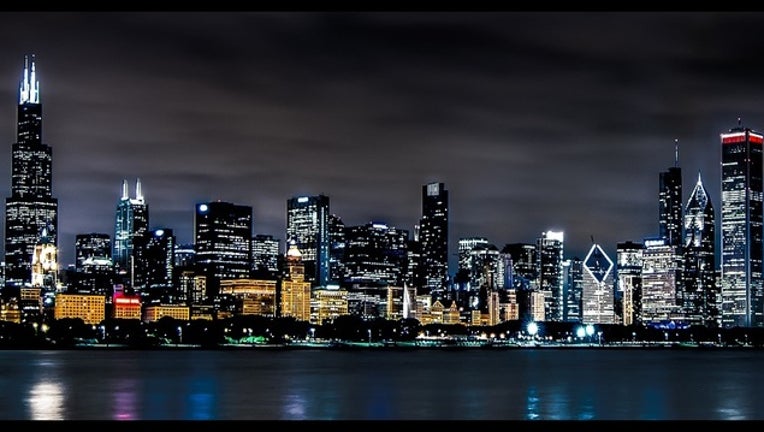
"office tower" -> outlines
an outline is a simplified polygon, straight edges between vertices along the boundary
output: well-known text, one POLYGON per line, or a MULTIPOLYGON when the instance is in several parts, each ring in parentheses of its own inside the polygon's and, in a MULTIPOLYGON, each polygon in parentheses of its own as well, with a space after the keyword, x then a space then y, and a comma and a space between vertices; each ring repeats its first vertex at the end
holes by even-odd
POLYGON ((495 245, 489 243, 488 240, 482 237, 459 238, 458 255, 459 253, 459 269, 457 274, 465 274, 469 285, 467 290, 477 290, 482 286, 486 285, 491 289, 503 288, 504 268, 501 264, 501 258, 500 253, 495 245))
POLYGON ((581 314, 582 306, 583 282, 583 264, 581 258, 575 257, 563 262, 563 269, 564 291, 563 296, 565 301, 563 312, 563 321, 572 322, 579 322, 583 319, 581 314))
POLYGON ((721 213, 722 245, 721 257, 722 277, 722 324, 726 327, 759 327, 764 325, 764 295, 762 283, 762 148, 764 136, 747 128, 743 128, 738 120, 738 126, 721 135, 722 168, 721 173, 722 209, 721 213))
POLYGON ((564 233, 561 231, 546 231, 537 239, 539 280, 539 287, 544 294, 545 298, 545 316, 547 321, 561 321, 563 317, 563 307, 564 303, 563 292, 563 283, 562 270, 564 233))
POLYGON ((98 259, 111 261, 111 238, 109 234, 101 233, 90 233, 86 234, 77 234, 75 240, 75 267, 77 272, 82 272, 87 264, 85 263, 90 259, 98 259))
POLYGON ((654 239, 644 239, 645 248, 642 255, 642 284, 641 321, 645 324, 662 324, 670 321, 683 319, 678 299, 677 292, 680 269, 677 258, 678 247, 669 245, 667 240, 661 237, 654 239))
POLYGON ((419 237, 419 225, 414 225, 413 236, 408 242, 407 258, 406 285, 413 288, 424 286, 424 275, 421 269, 422 256, 421 251, 421 243, 419 237))
POLYGON ((457 253, 458 251, 458 262, 459 270, 466 269, 470 270, 470 253, 477 245, 488 245, 489 243, 487 238, 481 237, 469 237, 467 238, 460 238, 458 241, 457 253))
POLYGON ((75 291, 94 294, 110 295, 114 281, 114 268, 111 256, 112 252, 111 236, 104 233, 77 234, 75 242, 75 254, 76 260, 75 265, 76 275, 72 284, 75 291))
POLYGON ((117 205, 115 221, 115 231, 113 245, 112 260, 118 275, 122 279, 122 283, 127 284, 138 291, 143 288, 145 284, 142 254, 149 223, 149 208, 143 196, 140 178, 136 182, 135 198, 130 198, 127 180, 123 180, 122 195, 117 205))
POLYGON ((674 166, 669 168, 665 171, 660 173, 659 178, 659 233, 660 237, 666 239, 666 243, 671 246, 678 246, 681 248, 683 239, 682 234, 682 228, 683 224, 682 215, 683 196, 682 195, 682 176, 678 161, 678 141, 675 141, 675 161, 674 166))
POLYGON ((628 241, 617 244, 616 270, 617 276, 617 290, 620 294, 622 323, 627 326, 641 322, 642 275, 644 244, 628 241))
POLYGON ((421 260, 420 267, 423 293, 428 293, 432 291, 441 291, 448 287, 449 278, 448 271, 448 192, 445 188, 443 183, 430 183, 422 186, 422 215, 419 226, 419 237, 421 245, 421 260))
POLYGON ((147 235, 143 268, 145 268, 146 287, 153 293, 161 292, 166 293, 172 289, 173 285, 174 261, 174 256, 176 240, 172 229, 162 228, 151 230, 147 235))
POLYGON ((206 276, 207 296, 212 297, 218 294, 220 280, 226 279, 249 278, 251 270, 252 207, 233 204, 228 202, 216 201, 197 204, 195 209, 194 232, 197 267, 201 275, 206 276))
POLYGON ((17 110, 17 138, 12 147, 11 180, 11 196, 6 198, 5 239, 6 286, 19 287, 30 284, 32 275, 31 266, 35 245, 39 244, 44 230, 52 245, 57 247, 58 231, 57 217, 58 213, 58 200, 52 196, 52 149, 42 140, 42 105, 40 99, 39 83, 36 74, 35 56, 26 57, 19 94, 19 104, 17 110))
POLYGON ((277 277, 279 270, 279 257, 280 241, 271 235, 257 234, 252 240, 252 273, 254 278, 259 279, 269 279, 277 277))
POLYGON ((526 290, 532 289, 536 289, 538 285, 538 251, 536 245, 527 243, 515 243, 511 244, 506 244, 501 253, 509 257, 507 281, 509 285, 508 288, 514 288, 526 290))
POLYGON ((345 235, 345 226, 341 218, 338 215, 332 214, 329 217, 328 227, 329 233, 329 280, 334 284, 338 284, 344 279, 345 271, 345 265, 344 267, 346 242, 345 235))
POLYGON ((368 223, 364 225, 346 227, 345 263, 347 275, 344 281, 345 285, 376 286, 386 286, 390 285, 402 287, 406 277, 406 268, 408 257, 407 251, 408 241, 408 231, 388 226, 382 223, 368 223))
POLYGON ((314 286, 326 286, 329 279, 329 249, 330 245, 328 224, 330 203, 328 197, 323 195, 305 196, 290 198, 287 202, 287 224, 286 237, 287 241, 295 240, 298 248, 301 252, 306 274, 306 280, 312 282, 314 286))
POLYGON ((598 244, 593 244, 583 262, 582 319, 583 324, 615 324, 615 319, 613 282, 613 263, 598 244))
POLYGON ((691 324, 698 324, 710 327, 718 327, 721 323, 721 317, 719 307, 721 296, 719 289, 716 283, 716 264, 715 253, 716 249, 715 218, 714 210, 709 196, 704 186, 699 171, 698 179, 685 208, 684 225, 685 234, 684 247, 684 288, 681 295, 681 304, 685 315, 691 324))
POLYGON ((196 258, 195 259, 196 252, 193 244, 184 244, 182 245, 177 245, 175 250, 174 257, 174 265, 175 269, 184 270, 193 270, 195 266, 196 258))
POLYGON ((285 277, 281 280, 280 307, 280 316, 285 317, 295 317, 295 319, 302 321, 309 321, 311 316, 311 283, 305 280, 305 270, 302 263, 301 254, 297 246, 295 241, 290 241, 285 260, 286 270, 285 277))

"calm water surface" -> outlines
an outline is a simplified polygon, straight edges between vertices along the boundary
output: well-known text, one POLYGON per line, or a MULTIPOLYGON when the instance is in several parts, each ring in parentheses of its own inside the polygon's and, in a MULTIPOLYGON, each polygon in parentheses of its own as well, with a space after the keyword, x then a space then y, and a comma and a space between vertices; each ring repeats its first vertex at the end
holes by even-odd
POLYGON ((510 420, 595 419, 764 419, 764 351, 590 350, 526 350, 492 351, 335 351, 321 350, 287 351, 254 350, 238 351, 0 351, 0 419, 130 420, 361 419, 506 419, 510 420))

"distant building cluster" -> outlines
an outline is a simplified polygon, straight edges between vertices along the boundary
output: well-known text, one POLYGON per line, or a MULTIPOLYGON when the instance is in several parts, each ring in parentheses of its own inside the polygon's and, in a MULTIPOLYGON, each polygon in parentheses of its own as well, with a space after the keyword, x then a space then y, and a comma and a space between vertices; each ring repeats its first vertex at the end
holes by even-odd
POLYGON ((505 321, 548 321, 655 326, 764 327, 764 286, 762 282, 762 195, 762 135, 739 124, 721 136, 721 263, 717 263, 717 228, 712 201, 699 176, 689 196, 684 196, 677 149, 674 166, 659 174, 657 233, 640 240, 617 243, 616 256, 611 258, 599 244, 593 243, 585 257, 565 257, 565 232, 544 230, 533 243, 509 243, 500 248, 481 236, 460 238, 456 247, 459 268, 449 270, 449 192, 441 182, 422 185, 421 216, 411 231, 376 221, 350 227, 331 211, 328 195, 297 196, 286 199, 286 226, 283 241, 271 233, 254 233, 252 207, 218 200, 194 204, 193 244, 177 244, 173 229, 151 225, 149 206, 138 178, 131 198, 129 181, 125 180, 116 207, 113 233, 85 233, 75 236, 75 264, 62 268, 58 258, 58 203, 52 192, 52 151, 42 140, 42 110, 34 56, 25 60, 17 114, 17 139, 12 148, 11 196, 6 199, 5 260, 2 269, 0 320, 39 323, 49 319, 78 318, 93 326, 108 318, 155 321, 167 316, 185 320, 226 318, 237 315, 288 317, 321 325, 345 314, 364 318, 417 319, 423 324, 495 325, 505 321))

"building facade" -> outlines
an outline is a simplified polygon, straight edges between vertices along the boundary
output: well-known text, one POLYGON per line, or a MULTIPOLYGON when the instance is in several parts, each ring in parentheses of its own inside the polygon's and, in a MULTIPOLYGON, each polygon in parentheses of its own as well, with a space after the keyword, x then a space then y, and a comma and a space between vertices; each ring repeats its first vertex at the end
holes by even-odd
POLYGON ((639 323, 641 322, 642 298, 642 274, 644 245, 640 243, 628 241, 617 244, 616 261, 617 283, 618 298, 621 300, 621 320, 622 324, 627 326, 639 323))
POLYGON ((422 186, 422 215, 419 225, 419 236, 421 247, 421 259, 420 270, 422 275, 421 279, 423 284, 422 288, 426 292, 441 291, 447 288, 449 280, 448 267, 448 212, 449 202, 448 193, 443 183, 430 183, 422 186))
POLYGON ((52 149, 42 140, 42 105, 40 99, 39 84, 36 74, 35 56, 31 56, 31 63, 29 57, 25 57, 25 64, 19 94, 19 104, 17 110, 17 129, 16 142, 12 147, 11 180, 11 196, 6 199, 5 230, 5 245, 6 285, 18 287, 30 284, 32 275, 31 266, 35 245, 39 244, 44 229, 54 247, 58 247, 58 200, 52 196, 52 149))
POLYGON ((598 244, 593 244, 583 262, 582 322, 586 324, 615 324, 613 277, 613 271, 614 265, 612 261, 598 244))
POLYGON ((764 136, 740 125, 721 135, 721 151, 722 155, 721 184, 722 199, 721 222, 722 238, 721 265, 722 323, 724 327, 760 327, 764 325, 764 287, 762 281, 762 225, 764 217, 762 213, 762 147, 764 136))
POLYGON ((329 226, 330 206, 329 197, 324 195, 304 196, 290 198, 287 202, 287 223, 286 238, 288 242, 294 240, 303 256, 303 262, 306 272, 306 280, 312 282, 314 286, 326 286, 329 279, 329 226))

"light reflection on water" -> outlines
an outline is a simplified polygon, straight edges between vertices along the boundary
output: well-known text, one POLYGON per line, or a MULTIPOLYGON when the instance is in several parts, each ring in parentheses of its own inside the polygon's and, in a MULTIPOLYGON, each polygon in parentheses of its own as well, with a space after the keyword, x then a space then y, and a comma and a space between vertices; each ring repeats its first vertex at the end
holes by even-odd
POLYGON ((613 419, 700 420, 705 419, 764 420, 764 396, 764 352, 709 352, 548 350, 530 351, 473 351, 346 352, 316 351, 113 351, 9 351, 0 353, 0 402, 0 419, 95 419, 136 420, 149 419, 186 420, 289 419, 457 419, 560 420, 613 419))

